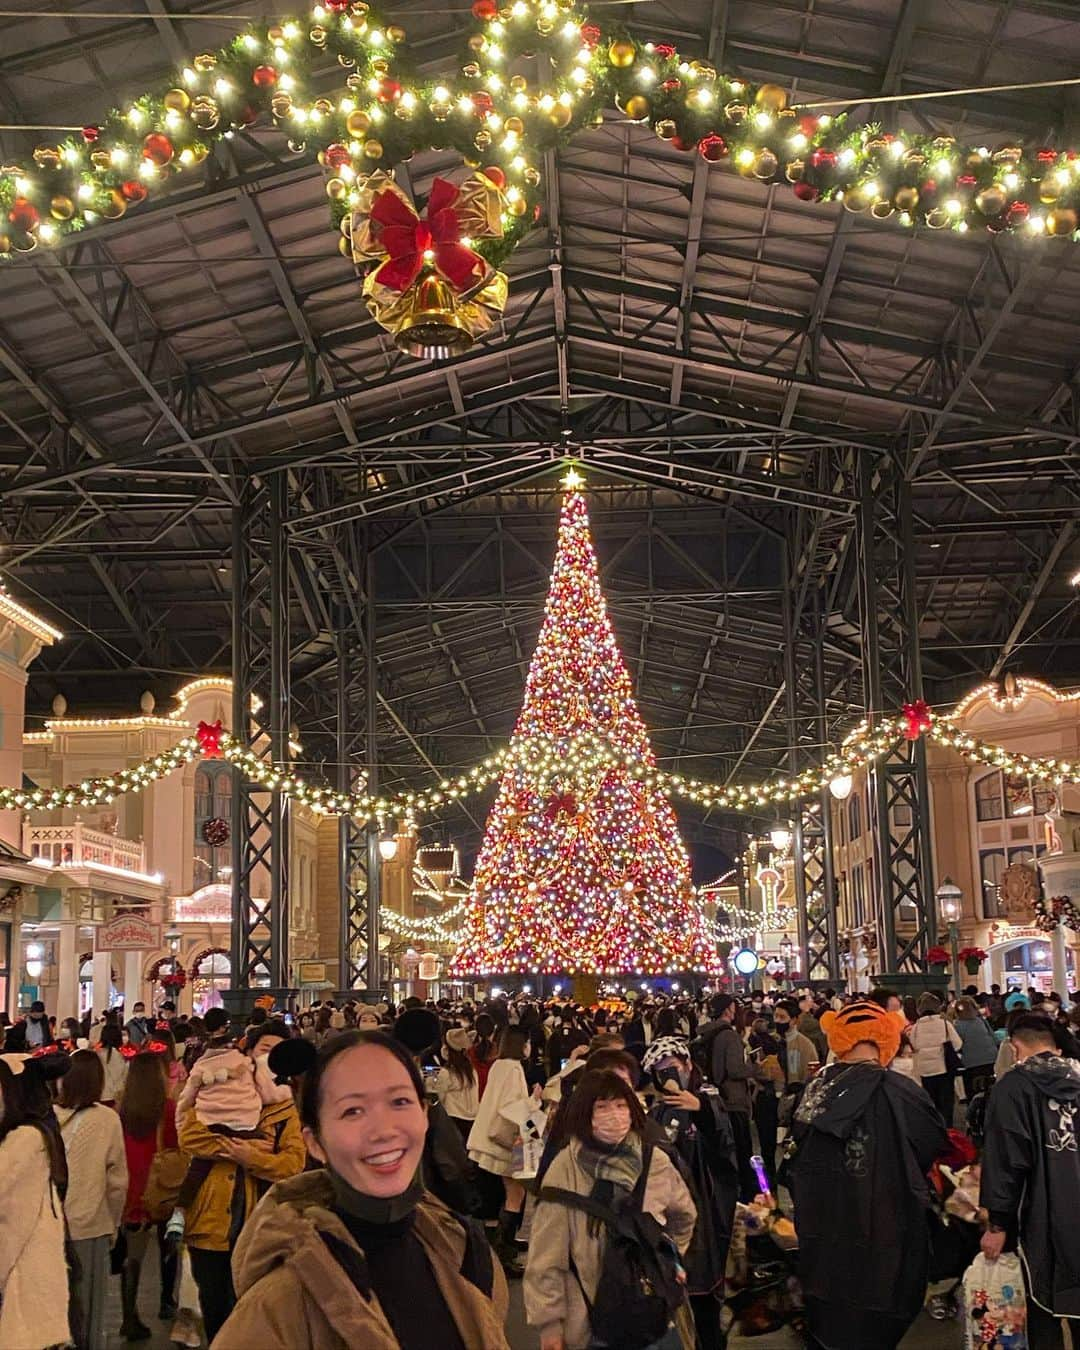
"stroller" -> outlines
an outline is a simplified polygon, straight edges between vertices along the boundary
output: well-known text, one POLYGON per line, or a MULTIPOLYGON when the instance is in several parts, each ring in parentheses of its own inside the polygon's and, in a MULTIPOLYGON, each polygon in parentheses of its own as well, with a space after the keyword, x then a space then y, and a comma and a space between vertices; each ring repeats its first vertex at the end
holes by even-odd
POLYGON ((979 1251, 982 1231, 978 1206, 979 1167, 975 1145, 965 1134, 949 1129, 951 1151, 936 1162, 930 1172, 931 1204, 928 1219, 931 1241, 929 1285, 946 1285, 934 1291, 927 1303, 927 1311, 934 1320, 944 1321, 958 1315, 960 1306, 959 1294, 965 1272, 979 1251))
POLYGON ((801 1333, 805 1322, 801 1287, 796 1274, 798 1246, 794 1225, 777 1207, 769 1190, 762 1159, 756 1157, 752 1160, 763 1190, 753 1204, 736 1206, 735 1223, 728 1257, 726 1302, 728 1309, 725 1330, 737 1323, 742 1336, 762 1335, 789 1324, 801 1333))

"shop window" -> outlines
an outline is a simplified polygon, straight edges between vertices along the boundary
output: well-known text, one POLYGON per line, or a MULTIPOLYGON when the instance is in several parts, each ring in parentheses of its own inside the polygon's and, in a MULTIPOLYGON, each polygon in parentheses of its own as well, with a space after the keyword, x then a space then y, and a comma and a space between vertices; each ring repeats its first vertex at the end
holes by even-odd
POLYGON ((850 798, 848 808, 849 839, 853 842, 862 835, 861 810, 861 794, 855 793, 850 798))
POLYGON ((231 966, 229 956, 223 951, 215 949, 204 953, 197 959, 192 968, 192 992, 193 1010, 196 1015, 203 1016, 211 1007, 222 1006, 222 993, 231 987, 231 966))
POLYGON ((976 815, 979 821, 1001 820, 1004 816, 1004 805, 1002 776, 1000 771, 994 771, 979 778, 975 784, 976 815))
POLYGON ((227 879, 231 870, 231 845, 228 832, 231 828, 231 810, 233 771, 230 764, 211 760, 200 765, 196 772, 194 798, 194 865, 193 888, 197 890, 207 885, 227 879), (207 834, 216 839, 215 829, 220 830, 219 821, 224 821, 227 827, 223 844, 208 842, 207 834), (208 824, 212 821, 216 823, 208 830, 208 824))
POLYGON ((1005 850, 986 850, 979 853, 980 875, 983 903, 983 914, 985 918, 1007 917, 1001 902, 1000 889, 1000 879, 1006 865, 1005 850))
POLYGON ((865 921, 865 881, 864 870, 861 865, 855 865, 852 870, 852 888, 854 907, 854 926, 861 926, 865 921))
POLYGON ((1057 806, 1057 796, 1053 789, 1034 787, 1033 794, 1034 815, 1039 816, 1044 816, 1055 810, 1057 806))

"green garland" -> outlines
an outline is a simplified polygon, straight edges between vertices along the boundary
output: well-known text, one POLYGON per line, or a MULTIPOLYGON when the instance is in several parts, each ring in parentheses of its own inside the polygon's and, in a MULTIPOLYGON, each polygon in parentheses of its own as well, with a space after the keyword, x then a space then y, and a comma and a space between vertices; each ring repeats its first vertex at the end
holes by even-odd
POLYGON ((784 89, 772 84, 753 86, 719 73, 706 61, 684 59, 670 43, 638 43, 622 29, 602 30, 569 0, 520 0, 499 9, 494 0, 476 0, 458 68, 439 79, 416 79, 402 28, 380 18, 361 0, 325 0, 302 19, 254 24, 218 53, 203 53, 165 85, 75 136, 36 148, 32 165, 0 165, 0 259, 54 243, 101 219, 119 218, 162 189, 175 174, 196 171, 216 141, 253 127, 276 127, 297 156, 315 148, 327 169, 332 219, 337 226, 353 211, 365 175, 376 169, 390 170, 424 148, 448 149, 493 175, 506 192, 503 239, 479 241, 475 248, 498 267, 541 216, 543 154, 615 108, 678 148, 764 182, 788 182, 801 200, 842 201, 845 208, 908 225, 1076 237, 1080 187, 1080 158, 1071 150, 1003 144, 992 148, 958 145, 950 136, 887 136, 875 123, 851 127, 845 119, 787 107, 784 89), (533 85, 515 67, 526 58, 546 75, 533 85), (334 69, 342 78, 332 95, 316 95, 334 69))

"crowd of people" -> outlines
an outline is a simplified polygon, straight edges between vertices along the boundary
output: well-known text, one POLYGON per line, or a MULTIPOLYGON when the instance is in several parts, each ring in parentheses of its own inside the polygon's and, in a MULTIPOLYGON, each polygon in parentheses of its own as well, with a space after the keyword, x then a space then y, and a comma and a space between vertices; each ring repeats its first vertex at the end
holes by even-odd
POLYGON ((239 1028, 219 1009, 183 1018, 169 1002, 54 1023, 40 1003, 0 1030, 0 1350, 101 1349, 107 1342, 109 1280, 118 1280, 124 1340, 147 1340, 143 1268, 154 1257, 160 1294, 157 1312, 175 1345, 226 1350, 505 1350, 509 1280, 522 1280, 524 1311, 544 1350, 721 1350, 732 1326, 749 1335, 790 1321, 814 1350, 894 1350, 913 1322, 945 1273, 944 1248, 992 1263, 1022 1253, 1027 1339, 970 1343, 1061 1350, 1080 1343, 1080 1006, 1056 995, 993 989, 950 996, 798 990, 688 997, 659 993, 587 1006, 520 995, 475 1002, 336 1003, 277 1010, 265 999, 239 1028), (942 1197, 950 1187, 967 1206, 962 1227, 942 1197))

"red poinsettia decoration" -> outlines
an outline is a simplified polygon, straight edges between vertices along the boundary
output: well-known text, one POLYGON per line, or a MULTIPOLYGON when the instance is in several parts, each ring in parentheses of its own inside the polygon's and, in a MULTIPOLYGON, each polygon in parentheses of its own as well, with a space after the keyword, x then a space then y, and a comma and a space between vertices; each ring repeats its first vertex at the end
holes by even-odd
POLYGON ((932 966, 935 965, 948 965, 950 961, 950 954, 944 947, 937 945, 930 948, 927 953, 927 963, 932 966))
POLYGON ((968 946, 960 949, 958 953, 958 958, 963 961, 975 961, 982 962, 988 959, 988 952, 980 947, 976 946, 968 946))
POLYGON ((456 207, 461 194, 459 188, 445 180, 437 177, 433 182, 425 217, 421 218, 411 205, 395 192, 381 191, 372 204, 370 215, 378 231, 378 240, 389 256, 375 272, 375 282, 403 293, 416 281, 425 264, 430 264, 457 291, 464 292, 483 282, 489 270, 483 258, 461 242, 463 231, 456 207))
POLYGON ((186 972, 181 970, 173 972, 167 973, 160 976, 160 982, 165 988, 172 989, 181 989, 186 986, 187 979, 186 972))
POLYGON ((577 799, 573 792, 553 792, 546 805, 545 814, 549 821, 555 821, 562 814, 572 816, 577 813, 577 799))
POLYGON ((212 724, 200 720, 196 730, 196 739, 202 754, 209 758, 221 756, 224 733, 222 723, 220 719, 212 724))
POLYGON ((579 31, 581 39, 584 45, 590 49, 594 49, 599 43, 601 36, 601 30, 596 24, 587 23, 582 25, 579 31))
POLYGON ((903 705, 902 714, 905 722, 904 731, 904 738, 910 741, 916 740, 931 729, 932 719, 928 704, 922 698, 903 705))

